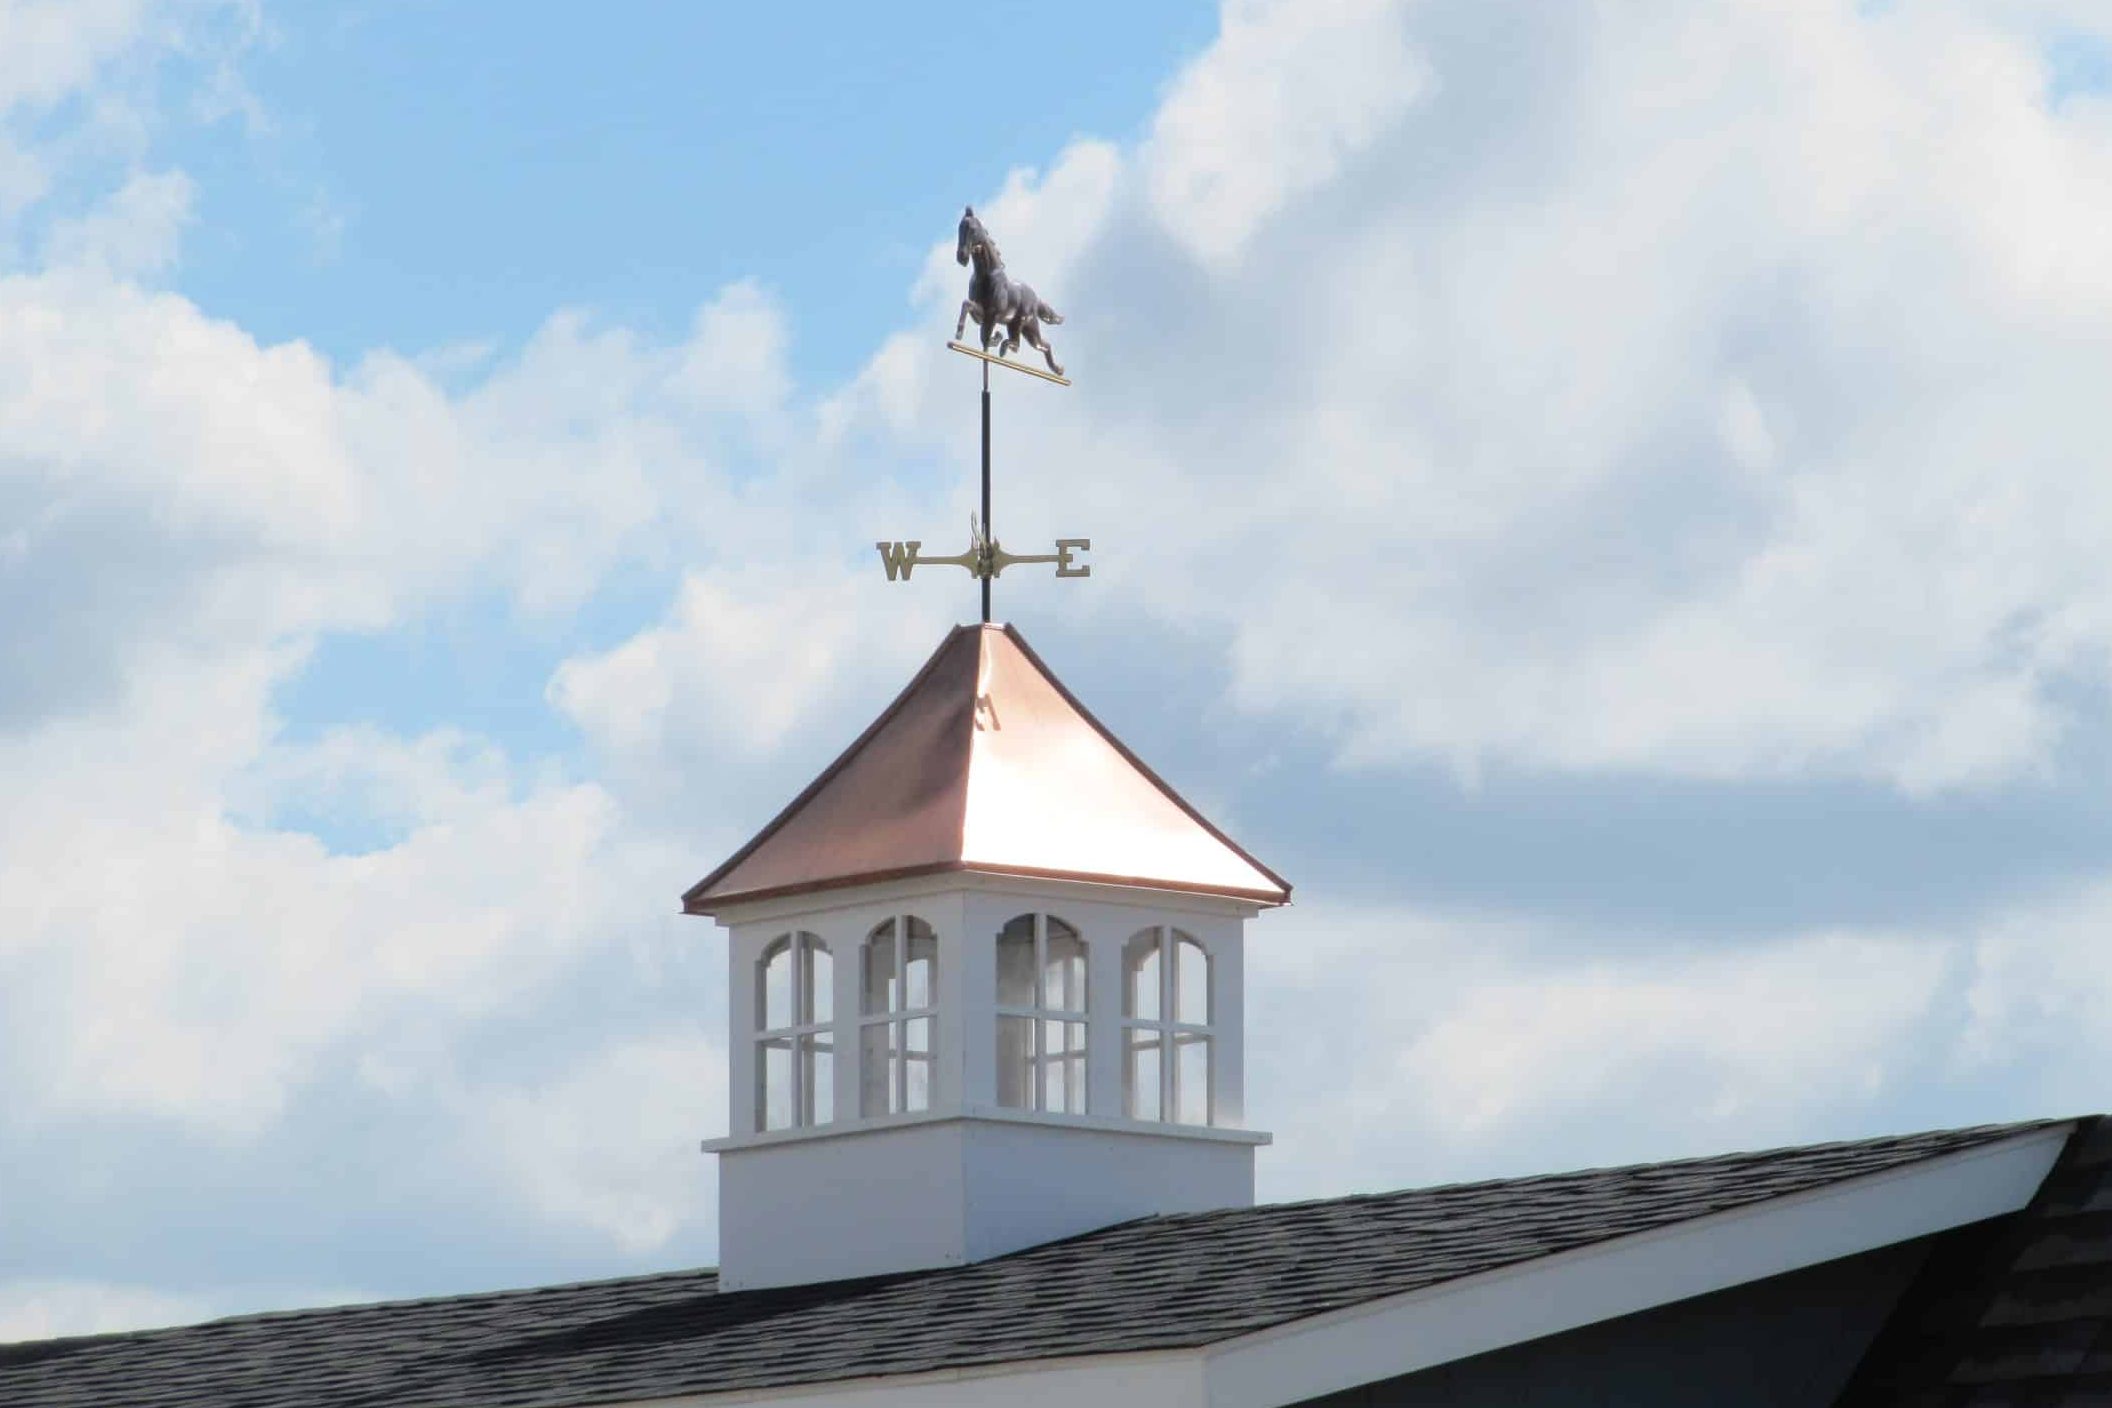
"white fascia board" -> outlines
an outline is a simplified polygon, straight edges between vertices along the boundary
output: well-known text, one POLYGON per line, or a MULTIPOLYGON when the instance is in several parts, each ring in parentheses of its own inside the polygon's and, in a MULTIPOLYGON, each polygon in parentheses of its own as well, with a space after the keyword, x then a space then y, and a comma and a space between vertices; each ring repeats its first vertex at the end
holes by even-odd
POLYGON ((1210 1346, 1205 1350, 1206 1408, 1275 1408, 1946 1230, 2022 1208, 2033 1198, 2074 1127, 2064 1124, 1995 1143, 1304 1319, 1210 1346))
POLYGON ((1248 920, 1271 906, 1232 897, 1138 885, 963 870, 950 870, 884 880, 867 881, 725 905, 716 912, 716 922, 722 927, 774 919, 812 915, 923 896, 965 892, 993 893, 1053 902, 1063 899, 1248 920))
POLYGON ((630 1402, 611 1408, 718 1408, 754 1404, 777 1408, 985 1408, 997 1402, 1008 1408, 1078 1408, 1079 1404, 1150 1405, 1154 1408, 1206 1408, 1201 1350, 1120 1354, 1002 1364, 930 1373, 845 1380, 783 1388, 737 1391, 630 1402))
POLYGON ((961 1107, 839 1120, 828 1124, 732 1135, 700 1141, 700 1150, 712 1154, 790 1143, 808 1143, 873 1134, 915 1126, 972 1121, 1071 1129, 1157 1140, 1172 1139, 1196 1143, 1217 1143, 1261 1146, 1273 1143, 1272 1133, 1219 1126, 1192 1125, 1091 1114, 1078 1115, 1019 1110, 1009 1107, 972 1104, 961 1107))

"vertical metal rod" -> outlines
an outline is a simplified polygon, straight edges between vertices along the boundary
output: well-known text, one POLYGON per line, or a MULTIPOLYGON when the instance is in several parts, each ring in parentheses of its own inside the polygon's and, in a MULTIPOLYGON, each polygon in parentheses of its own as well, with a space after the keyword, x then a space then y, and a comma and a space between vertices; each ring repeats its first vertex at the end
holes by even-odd
MULTIPOLYGON (((989 384, 989 366, 986 361, 982 366, 981 412, 981 503, 982 533, 986 543, 995 543, 994 530, 991 519, 991 404, 989 384)), ((983 624, 989 624, 992 617, 992 585, 990 576, 984 575, 981 581, 981 616, 983 624)))

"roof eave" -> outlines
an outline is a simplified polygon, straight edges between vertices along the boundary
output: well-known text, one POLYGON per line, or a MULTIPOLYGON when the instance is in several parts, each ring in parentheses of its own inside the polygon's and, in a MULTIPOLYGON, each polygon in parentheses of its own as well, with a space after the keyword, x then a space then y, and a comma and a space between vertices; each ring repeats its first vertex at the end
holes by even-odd
POLYGON ((1290 889, 1270 890, 1206 884, 1163 879, 967 861, 948 861, 836 876, 823 880, 715 894, 690 893, 684 897, 682 913, 713 917, 726 910, 753 903, 932 875, 953 874, 979 874, 1014 878, 1048 880, 1217 897, 1272 908, 1290 903, 1290 889))

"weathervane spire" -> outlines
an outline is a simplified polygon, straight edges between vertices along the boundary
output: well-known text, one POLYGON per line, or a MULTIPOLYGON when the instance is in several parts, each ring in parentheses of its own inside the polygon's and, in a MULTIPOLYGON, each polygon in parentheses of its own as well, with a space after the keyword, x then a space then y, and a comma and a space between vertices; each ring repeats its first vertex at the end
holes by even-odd
POLYGON ((1056 577, 1089 577, 1091 569, 1076 558, 1091 547, 1089 538, 1059 538, 1050 554, 1012 554, 1001 549, 992 526, 991 426, 990 367, 999 366, 1065 387, 1070 384, 1043 333, 1043 327, 1061 324, 1064 319, 1028 285, 1009 276, 997 247, 971 207, 966 207, 959 224, 956 263, 973 266, 967 296, 963 301, 950 349, 981 361, 981 513, 970 517, 970 547, 965 553, 949 556, 923 556, 921 540, 883 541, 876 543, 888 581, 908 580, 915 566, 949 565, 962 567, 981 583, 981 621, 991 622, 992 582, 1009 565, 1054 563, 1056 577), (1048 371, 1008 359, 1023 341, 1044 355, 1048 371), (971 316, 980 330, 980 347, 972 347, 959 340, 971 316))

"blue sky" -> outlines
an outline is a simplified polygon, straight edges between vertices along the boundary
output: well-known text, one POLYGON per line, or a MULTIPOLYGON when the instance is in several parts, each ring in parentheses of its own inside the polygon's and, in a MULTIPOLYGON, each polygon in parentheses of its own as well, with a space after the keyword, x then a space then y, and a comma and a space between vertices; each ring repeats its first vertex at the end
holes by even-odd
POLYGON ((1080 134, 1126 139, 1143 126, 1166 79, 1215 33, 1209 5, 982 5, 915 12, 882 7, 616 6, 591 15, 563 6, 400 2, 265 11, 269 38, 242 59, 242 80, 264 115, 256 124, 221 121, 178 135, 164 150, 200 180, 199 231, 187 250, 180 286, 210 312, 235 319, 267 341, 300 337, 343 359, 377 346, 424 349, 472 341, 516 346, 559 306, 667 337, 722 285, 749 278, 772 289, 801 329, 792 364, 804 380, 833 380, 856 370, 876 333, 894 326, 931 237, 965 198, 1080 134))
POLYGON ((1092 536, 1092 579, 1006 578, 999 603, 1095 712, 1299 890, 1253 932, 1249 1065, 1264 1196, 1286 1197, 2106 1107, 2112 1058, 2112 584, 2101 390, 2112 370, 2112 30, 2094 6, 1722 2, 1599 10, 1457 0, 923 9, 0 0, 0 660, 0 1164, 0 1340, 352 1297, 447 1292, 710 1262, 714 1174, 694 1144, 724 1121, 723 950, 674 900, 841 748, 973 602, 964 581, 883 582, 870 543, 960 532, 973 498, 974 374, 942 348, 959 295, 952 221, 972 201, 1050 302, 1075 387, 999 386, 1000 521, 1009 543, 1092 536))
MULTIPOLYGON (((932 238, 970 194, 998 187, 1009 170, 1080 135, 1133 136, 1171 74, 1215 33, 1209 5, 969 6, 931 23, 885 7, 839 7, 821 17, 794 7, 624 7, 589 17, 568 6, 395 3, 270 10, 239 71, 256 117, 205 109, 173 127, 156 151, 199 179, 198 221, 174 284, 210 314, 234 320, 263 340, 303 339, 339 361, 374 349, 517 348, 559 307, 660 338, 679 335, 696 306, 725 284, 748 279, 768 287, 797 329, 789 364, 802 383, 846 378, 907 309, 907 291, 932 238)), ((521 631, 500 600, 477 601, 400 633, 329 638, 281 700, 294 730, 361 718, 408 730, 473 716, 482 732, 542 749, 564 749, 567 735, 539 706, 542 681, 568 652, 620 640, 666 577, 610 585, 605 609, 521 631)))

